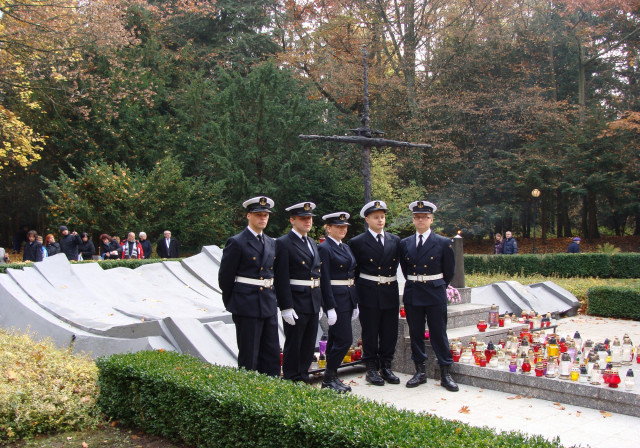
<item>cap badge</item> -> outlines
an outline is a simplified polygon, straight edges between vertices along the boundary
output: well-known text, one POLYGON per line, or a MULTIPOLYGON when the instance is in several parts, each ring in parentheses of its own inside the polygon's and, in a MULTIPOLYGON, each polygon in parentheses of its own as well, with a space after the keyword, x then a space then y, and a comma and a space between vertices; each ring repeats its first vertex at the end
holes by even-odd
POLYGON ((345 221, 346 220, 346 216, 345 214, 341 214, 339 218, 341 221, 345 221))
POLYGON ((376 208, 380 208, 381 206, 379 201, 377 201, 374 203, 374 207, 376 208))
POLYGON ((259 204, 262 206, 266 205, 266 199, 265 197, 261 197, 259 201, 259 204))
POLYGON ((304 205, 304 209, 305 211, 309 211, 310 209, 310 205, 309 203, 305 203, 304 205))
POLYGON ((418 202, 418 208, 423 208, 424 205, 422 201, 418 202))

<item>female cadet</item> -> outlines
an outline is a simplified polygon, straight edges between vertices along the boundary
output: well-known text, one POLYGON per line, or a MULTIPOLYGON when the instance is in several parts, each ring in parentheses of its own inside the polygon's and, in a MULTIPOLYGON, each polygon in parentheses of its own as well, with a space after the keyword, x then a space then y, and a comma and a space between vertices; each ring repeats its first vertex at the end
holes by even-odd
POLYGON ((330 388, 341 393, 351 391, 350 387, 342 382, 337 375, 337 370, 352 344, 352 328, 351 321, 357 319, 359 314, 357 293, 354 285, 356 261, 349 247, 341 241, 347 234, 349 213, 344 212, 337 212, 322 216, 326 224, 327 236, 324 242, 318 245, 318 251, 322 262, 321 269, 321 290, 323 298, 323 307, 327 312, 329 327, 326 355, 327 361, 322 388, 330 388))

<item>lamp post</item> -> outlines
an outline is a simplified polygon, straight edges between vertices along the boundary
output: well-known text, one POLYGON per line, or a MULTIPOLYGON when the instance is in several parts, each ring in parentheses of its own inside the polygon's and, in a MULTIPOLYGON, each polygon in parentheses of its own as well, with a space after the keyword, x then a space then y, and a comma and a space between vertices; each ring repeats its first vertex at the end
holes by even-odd
POLYGON ((531 194, 534 199, 534 204, 533 227, 533 246, 532 253, 535 254, 536 252, 536 227, 537 207, 538 199, 541 193, 539 189, 538 190, 537 188, 532 190, 531 194))

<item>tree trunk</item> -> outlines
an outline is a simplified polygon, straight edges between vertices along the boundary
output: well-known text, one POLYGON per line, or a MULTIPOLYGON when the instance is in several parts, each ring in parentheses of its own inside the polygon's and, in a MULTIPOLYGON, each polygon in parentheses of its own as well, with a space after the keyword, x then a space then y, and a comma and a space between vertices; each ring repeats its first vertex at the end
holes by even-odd
POLYGON ((416 48, 417 44, 415 30, 415 7, 414 0, 404 0, 405 7, 404 18, 405 25, 404 48, 404 59, 403 70, 406 86, 407 101, 409 109, 411 115, 414 116, 417 111, 416 74, 415 70, 416 60, 416 48))
POLYGON ((635 215, 635 225, 634 236, 640 236, 640 213, 639 213, 635 215))
POLYGON ((547 207, 542 206, 541 208, 539 205, 538 210, 540 216, 540 220, 539 220, 541 228, 541 242, 546 244, 547 240, 548 224, 547 207))
POLYGON ((578 88, 579 114, 580 124, 584 123, 585 117, 585 109, 586 105, 585 94, 586 85, 585 70, 585 61, 584 48, 580 41, 578 43, 579 48, 578 57, 579 57, 578 66, 579 71, 578 76, 578 88))
POLYGON ((557 230, 556 235, 559 237, 568 237, 572 236, 570 220, 568 214, 568 199, 567 195, 562 193, 560 189, 558 189, 556 195, 556 222, 557 230))
POLYGON ((597 224, 597 216, 596 195, 595 193, 589 192, 587 196, 588 210, 588 238, 590 239, 599 238, 599 232, 597 224))
POLYGON ((582 197, 582 201, 581 220, 582 233, 584 237, 590 239, 589 234, 588 221, 587 217, 588 209, 588 202, 587 197, 586 195, 582 197))

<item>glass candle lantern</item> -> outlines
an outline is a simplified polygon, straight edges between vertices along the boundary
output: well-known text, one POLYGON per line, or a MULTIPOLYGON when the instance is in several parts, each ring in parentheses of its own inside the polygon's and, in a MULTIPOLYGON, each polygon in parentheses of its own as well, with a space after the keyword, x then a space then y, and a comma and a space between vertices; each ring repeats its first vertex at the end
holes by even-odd
POLYGON ((488 325, 492 328, 497 328, 499 325, 499 315, 498 306, 494 304, 492 304, 490 309, 488 313, 488 325))
POLYGON ((572 367, 571 358, 566 352, 561 354, 559 365, 559 377, 566 380, 570 378, 571 369, 572 367))
POLYGON ((504 315, 500 315, 498 319, 498 326, 500 327, 504 327, 505 325, 505 317, 504 315))
POLYGON ((487 330, 488 325, 485 320, 480 320, 477 324, 477 328, 479 332, 485 332, 486 328, 487 330))
POLYGON ((497 358, 497 367, 502 370, 506 369, 507 367, 506 360, 506 356, 504 351, 499 349, 496 354, 495 358, 497 358))
POLYGON ((573 340, 568 343, 567 353, 570 355, 572 363, 575 363, 577 353, 577 349, 574 341, 573 340))
POLYGON ((535 366, 535 376, 538 377, 542 377, 544 374, 544 365, 542 361, 538 361, 535 366))
POLYGON ((589 339, 584 342, 584 344, 582 350, 584 359, 588 359, 589 356, 594 347, 593 341, 589 339))
POLYGON ((594 385, 598 385, 602 384, 602 376, 600 368, 599 363, 596 361, 590 375, 590 384, 594 385))
POLYGON ((611 360, 614 366, 620 366, 622 361, 622 345, 619 339, 620 338, 615 337, 611 347, 611 360))
POLYGON ((487 359, 488 362, 490 362, 492 358, 492 357, 496 355, 496 349, 492 341, 489 341, 485 350, 485 355, 487 359))
POLYGON ((454 362, 460 362, 461 357, 461 353, 459 349, 457 348, 455 348, 452 352, 452 358, 454 362))
POLYGON ((576 348, 578 351, 582 351, 582 346, 583 342, 580 334, 579 331, 575 331, 574 336, 573 334, 573 339, 575 343, 576 348))
POLYGON ((524 337, 518 349, 518 356, 522 355, 523 354, 527 355, 530 347, 529 346, 529 341, 525 338, 524 337))
POLYGON ((557 374, 557 370, 558 366, 556 357, 549 357, 547 364, 547 367, 546 371, 545 376, 549 378, 555 378, 557 374))
POLYGON ((512 323, 511 315, 507 312, 503 317, 504 321, 504 325, 506 326, 510 326, 512 323))
POLYGON ((319 355, 318 366, 320 368, 326 368, 326 357, 324 353, 323 353, 319 355))
POLYGON ((631 390, 633 389, 635 384, 634 379, 634 374, 632 369, 628 369, 626 374, 624 383, 626 391, 627 390, 631 390))
POLYGON ((628 335, 625 334, 622 344, 622 365, 631 365, 633 358, 633 347, 632 342, 628 335))
POLYGON ((528 357, 525 357, 523 360, 522 367, 521 365, 521 370, 523 374, 529 374, 531 371, 531 363, 528 357))
POLYGON ((580 367, 575 365, 571 368, 570 379, 573 381, 578 381, 578 380, 580 376, 580 367))
POLYGON ((549 342, 547 346, 547 354, 550 358, 552 356, 554 357, 558 357, 559 355, 559 346, 558 346, 556 338, 552 336, 549 340, 549 342))
POLYGON ((610 375, 609 382, 608 384, 610 388, 618 388, 618 386, 621 382, 621 379, 618 372, 617 368, 613 368, 610 375))
POLYGON ((581 383, 587 383, 589 380, 589 376, 586 365, 582 364, 580 367, 580 372, 578 381, 581 383))
POLYGON ((478 353, 478 362, 477 364, 481 367, 486 367, 487 365, 487 360, 484 354, 482 353, 478 353))
POLYGON ((638 345, 637 347, 636 345, 635 351, 636 363, 640 364, 640 345, 638 345))
POLYGON ((488 363, 489 367, 496 368, 498 368, 498 360, 497 356, 492 356, 488 363))
POLYGON ((509 371, 513 373, 515 373, 517 370, 518 369, 517 362, 516 358, 512 357, 510 360, 509 365, 509 371))
POLYGON ((361 347, 357 347, 354 349, 353 360, 354 361, 358 361, 362 359, 362 349, 361 347))
POLYGON ((472 359, 472 355, 470 349, 466 348, 462 351, 462 353, 460 358, 460 362, 464 364, 469 364, 471 359, 472 359))
POLYGON ((322 339, 318 342, 319 352, 321 355, 326 353, 327 340, 327 336, 325 335, 324 335, 320 338, 322 339))
POLYGON ((599 363, 602 365, 606 365, 608 353, 606 348, 604 344, 599 344, 596 348, 599 359, 599 363))
POLYGON ((406 312, 404 306, 401 306, 399 310, 400 319, 401 318, 406 318, 406 312))
POLYGON ((477 340, 475 336, 472 336, 470 339, 470 344, 472 347, 472 352, 475 352, 477 344, 477 340))

